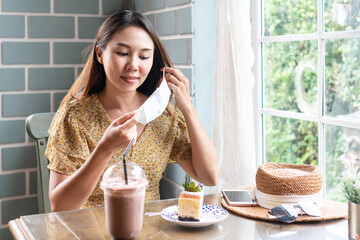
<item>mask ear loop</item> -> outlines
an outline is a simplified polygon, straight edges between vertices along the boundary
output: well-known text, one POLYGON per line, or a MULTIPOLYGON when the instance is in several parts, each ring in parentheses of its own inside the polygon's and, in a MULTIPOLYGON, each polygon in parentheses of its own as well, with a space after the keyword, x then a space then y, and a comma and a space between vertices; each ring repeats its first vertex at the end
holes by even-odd
MULTIPOLYGON (((170 114, 171 115, 171 119, 172 123, 174 123, 177 117, 176 113, 175 115, 175 112, 170 111, 168 108, 166 108, 170 114)), ((175 103, 174 104, 175 110, 177 107, 177 106, 175 98, 172 90, 170 88, 171 95, 170 93, 169 102, 172 102, 174 98, 175 103)), ((164 65, 163 70, 163 80, 167 81, 165 79, 165 74, 166 76, 165 72, 166 68, 164 65)))
MULTIPOLYGON (((163 77, 162 75, 163 80, 161 81, 166 81, 165 77, 166 73, 165 75, 166 68, 164 65, 163 70, 163 77)), ((169 102, 171 102, 174 97, 173 94, 172 90, 170 89, 171 94, 170 95, 169 102)), ((176 106, 176 101, 175 103, 175 108, 176 106)))

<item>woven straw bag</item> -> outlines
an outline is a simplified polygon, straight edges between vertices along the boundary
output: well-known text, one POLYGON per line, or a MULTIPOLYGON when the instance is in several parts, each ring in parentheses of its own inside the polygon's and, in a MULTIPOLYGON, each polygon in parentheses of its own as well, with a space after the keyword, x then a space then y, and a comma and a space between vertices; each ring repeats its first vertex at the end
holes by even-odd
POLYGON ((318 193, 321 191, 322 185, 322 176, 320 171, 317 166, 313 165, 290 164, 282 163, 265 163, 259 167, 256 176, 256 188, 260 191, 264 193, 275 195, 308 195, 318 193))

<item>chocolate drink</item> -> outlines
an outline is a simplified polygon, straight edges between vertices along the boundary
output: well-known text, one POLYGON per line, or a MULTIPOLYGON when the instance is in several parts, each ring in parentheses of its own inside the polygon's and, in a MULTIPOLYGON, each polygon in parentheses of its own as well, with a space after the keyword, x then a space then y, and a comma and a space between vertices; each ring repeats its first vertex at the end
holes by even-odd
POLYGON ((129 178, 129 185, 110 186, 104 191, 105 199, 105 205, 106 223, 107 229, 111 236, 117 239, 132 239, 136 237, 141 231, 143 222, 144 202, 145 194, 145 188, 147 184, 147 180, 140 180, 136 181, 129 178))

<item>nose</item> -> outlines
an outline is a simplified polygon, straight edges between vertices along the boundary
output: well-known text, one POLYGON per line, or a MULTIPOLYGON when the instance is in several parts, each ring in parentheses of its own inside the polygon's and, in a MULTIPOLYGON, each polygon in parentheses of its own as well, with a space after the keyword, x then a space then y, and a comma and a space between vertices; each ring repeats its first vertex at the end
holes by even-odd
POLYGON ((126 67, 127 70, 132 71, 137 71, 138 69, 138 62, 136 57, 135 56, 131 56, 128 61, 126 67))

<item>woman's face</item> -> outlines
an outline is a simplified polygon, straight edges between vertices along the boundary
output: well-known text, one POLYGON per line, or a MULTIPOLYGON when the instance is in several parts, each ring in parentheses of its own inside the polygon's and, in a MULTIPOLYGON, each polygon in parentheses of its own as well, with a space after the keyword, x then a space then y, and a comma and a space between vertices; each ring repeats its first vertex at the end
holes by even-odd
POLYGON ((100 49, 98 46, 96 50, 98 61, 103 64, 106 76, 106 87, 115 88, 124 92, 135 91, 146 79, 152 67, 154 51, 154 44, 149 34, 141 28, 133 26, 129 26, 119 31, 112 36, 105 49, 100 49))

